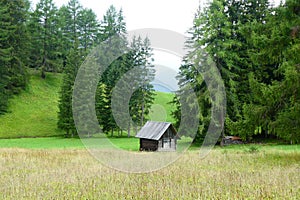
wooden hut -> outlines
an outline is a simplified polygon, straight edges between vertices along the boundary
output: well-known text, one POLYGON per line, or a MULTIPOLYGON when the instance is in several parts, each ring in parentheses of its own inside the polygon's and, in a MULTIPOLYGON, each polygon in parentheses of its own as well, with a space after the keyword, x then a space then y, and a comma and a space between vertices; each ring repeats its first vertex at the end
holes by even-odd
POLYGON ((148 121, 137 134, 136 137, 141 139, 140 140, 140 150, 142 151, 146 150, 147 151, 176 151, 177 139, 177 133, 175 129, 172 125, 171 123, 165 122, 160 122, 148 121))

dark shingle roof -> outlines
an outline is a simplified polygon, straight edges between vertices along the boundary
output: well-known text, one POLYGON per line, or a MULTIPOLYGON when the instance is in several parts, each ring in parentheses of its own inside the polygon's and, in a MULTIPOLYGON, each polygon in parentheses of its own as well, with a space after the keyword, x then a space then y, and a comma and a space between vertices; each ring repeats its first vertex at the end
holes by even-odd
MULTIPOLYGON (((160 122, 148 121, 137 134, 136 137, 141 138, 156 140, 159 140, 165 132, 172 124, 168 122, 160 122)), ((173 128, 172 128, 173 130, 175 129, 173 128)))

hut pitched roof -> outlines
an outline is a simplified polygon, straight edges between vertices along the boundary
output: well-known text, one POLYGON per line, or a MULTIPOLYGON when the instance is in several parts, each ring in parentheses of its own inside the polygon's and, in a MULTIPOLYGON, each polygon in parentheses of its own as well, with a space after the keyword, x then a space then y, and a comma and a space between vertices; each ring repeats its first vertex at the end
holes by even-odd
POLYGON ((141 138, 156 140, 159 140, 168 128, 171 126, 174 131, 175 131, 171 123, 167 122, 162 122, 148 121, 137 134, 136 137, 141 138))

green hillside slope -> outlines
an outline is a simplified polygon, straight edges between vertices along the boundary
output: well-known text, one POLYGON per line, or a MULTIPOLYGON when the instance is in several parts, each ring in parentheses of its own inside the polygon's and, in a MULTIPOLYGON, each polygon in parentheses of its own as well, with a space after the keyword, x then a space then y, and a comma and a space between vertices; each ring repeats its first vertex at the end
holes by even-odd
POLYGON ((165 121, 174 123, 175 121, 171 114, 172 112, 175 108, 175 106, 171 104, 169 104, 173 99, 175 95, 172 93, 156 92, 154 103, 150 112, 149 118, 154 121, 165 121))
POLYGON ((64 133, 62 131, 58 130, 56 125, 57 121, 57 113, 58 109, 57 105, 58 101, 58 94, 60 87, 62 76, 61 74, 47 74, 46 79, 44 80, 40 78, 40 74, 36 72, 30 72, 32 73, 28 87, 28 88, 19 95, 14 97, 10 102, 9 109, 9 113, 6 114, 0 117, 0 138, 34 137, 42 137, 58 135, 62 135, 64 133))
MULTIPOLYGON (((64 135, 63 131, 57 129, 57 122, 58 102, 60 86, 62 78, 62 74, 47 74, 46 79, 44 80, 40 78, 40 74, 37 72, 31 72, 30 81, 28 85, 28 88, 19 95, 15 96, 10 102, 9 111, 10 112, 0 117, 0 138, 10 138, 33 137, 46 137, 64 135)), ((157 92, 154 103, 149 118, 156 121, 162 121, 175 122, 171 114, 173 106, 167 103, 173 100, 174 94, 169 93, 157 92)))

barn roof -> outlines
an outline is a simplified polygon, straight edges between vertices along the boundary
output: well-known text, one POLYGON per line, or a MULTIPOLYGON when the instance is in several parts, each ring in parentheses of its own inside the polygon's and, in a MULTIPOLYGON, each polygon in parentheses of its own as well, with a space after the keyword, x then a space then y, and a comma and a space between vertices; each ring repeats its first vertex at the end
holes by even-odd
POLYGON ((156 140, 159 140, 168 128, 171 127, 174 132, 175 132, 175 130, 172 125, 171 123, 167 122, 162 122, 148 121, 137 134, 136 137, 141 138, 156 140))

